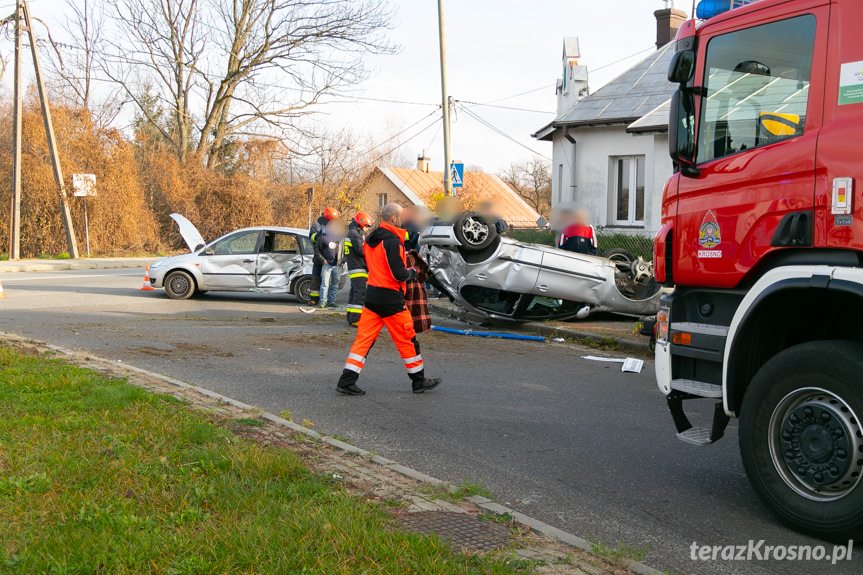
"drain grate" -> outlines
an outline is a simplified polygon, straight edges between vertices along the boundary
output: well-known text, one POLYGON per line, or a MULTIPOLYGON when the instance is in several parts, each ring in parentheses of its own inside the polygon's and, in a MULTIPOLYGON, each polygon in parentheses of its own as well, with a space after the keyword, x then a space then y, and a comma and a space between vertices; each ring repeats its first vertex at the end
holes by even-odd
POLYGON ((446 541, 450 541, 453 546, 465 551, 493 551, 507 546, 510 540, 511 532, 506 526, 490 521, 481 521, 471 514, 451 512, 436 512, 420 512, 407 514, 399 518, 403 527, 407 531, 425 535, 435 535, 446 541))

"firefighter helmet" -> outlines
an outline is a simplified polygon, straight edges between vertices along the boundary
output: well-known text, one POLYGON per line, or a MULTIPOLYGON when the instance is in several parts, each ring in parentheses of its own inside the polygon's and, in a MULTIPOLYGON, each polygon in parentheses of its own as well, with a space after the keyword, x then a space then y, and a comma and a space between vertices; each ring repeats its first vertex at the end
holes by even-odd
POLYGON ((356 223, 361 227, 367 227, 373 225, 373 220, 369 214, 365 212, 358 212, 353 218, 356 223))
POLYGON ((328 220, 333 220, 339 218, 341 214, 336 208, 330 207, 326 207, 323 212, 323 216, 328 220))

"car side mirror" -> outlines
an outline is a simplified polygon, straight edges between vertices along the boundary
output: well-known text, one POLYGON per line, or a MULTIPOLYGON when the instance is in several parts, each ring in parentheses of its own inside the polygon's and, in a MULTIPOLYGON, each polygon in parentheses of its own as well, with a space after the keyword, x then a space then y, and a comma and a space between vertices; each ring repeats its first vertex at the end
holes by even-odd
POLYGON ((694 50, 684 50, 675 53, 670 61, 667 76, 669 82, 680 84, 687 84, 694 76, 696 60, 696 56, 694 50))
POLYGON ((211 255, 215 255, 215 252, 213 248, 206 248, 204 251, 204 255, 211 256, 211 255))
POLYGON ((700 176, 700 171, 696 166, 695 133, 695 98, 692 89, 681 87, 672 96, 669 113, 669 150, 672 161, 678 166, 682 175, 694 178, 700 176))

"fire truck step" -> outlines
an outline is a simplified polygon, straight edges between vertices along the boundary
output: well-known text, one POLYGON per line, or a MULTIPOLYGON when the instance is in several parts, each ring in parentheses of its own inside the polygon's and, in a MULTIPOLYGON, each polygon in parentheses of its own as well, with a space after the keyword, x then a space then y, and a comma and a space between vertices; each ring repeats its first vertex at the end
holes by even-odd
POLYGON ((677 438, 685 442, 698 446, 704 446, 709 445, 714 442, 711 438, 711 430, 703 427, 692 427, 689 429, 677 434, 677 438))
POLYGON ((718 399, 722 397, 722 387, 718 385, 702 382, 686 379, 676 379, 671 381, 671 388, 682 392, 701 397, 718 399))

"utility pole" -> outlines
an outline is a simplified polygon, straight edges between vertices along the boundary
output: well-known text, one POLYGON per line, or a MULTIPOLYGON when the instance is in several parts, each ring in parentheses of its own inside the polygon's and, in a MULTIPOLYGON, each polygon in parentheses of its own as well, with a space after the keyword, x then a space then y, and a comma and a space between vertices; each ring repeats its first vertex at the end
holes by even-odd
POLYGON ((22 4, 19 0, 16 5, 15 23, 14 102, 13 137, 13 169, 9 232, 10 232, 8 257, 10 261, 20 259, 20 219, 21 197, 21 172, 22 152, 21 148, 22 136, 22 97, 21 74, 21 22, 23 15, 22 4))
POLYGON ((441 78, 443 120, 444 158, 444 190, 446 196, 452 196, 453 192, 451 174, 451 151, 450 128, 450 100, 448 96, 446 72, 446 56, 444 26, 443 0, 438 0, 440 53, 441 78))
POLYGON ((65 231, 67 247, 70 258, 75 259, 79 258, 79 254, 69 207, 67 193, 65 187, 51 114, 39 59, 37 45, 27 2, 22 0, 19 5, 23 8, 24 24, 29 36, 31 50, 34 66, 48 148, 51 157, 54 176, 58 189, 62 219, 65 231))

